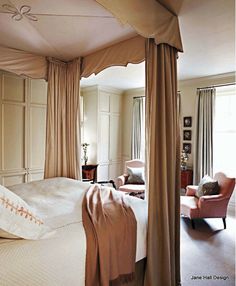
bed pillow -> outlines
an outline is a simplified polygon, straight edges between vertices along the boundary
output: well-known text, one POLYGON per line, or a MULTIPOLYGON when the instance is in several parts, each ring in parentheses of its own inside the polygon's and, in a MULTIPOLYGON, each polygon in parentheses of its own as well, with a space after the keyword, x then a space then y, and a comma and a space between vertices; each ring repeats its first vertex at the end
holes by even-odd
POLYGON ((144 167, 135 168, 127 167, 128 178, 126 183, 129 184, 145 184, 144 171, 144 167))
POLYGON ((197 190, 195 195, 199 198, 202 196, 207 195, 214 195, 219 194, 219 187, 218 182, 210 177, 211 176, 205 175, 200 182, 197 190))
POLYGON ((5 187, 0 185, 0 237, 7 238, 18 238, 31 239, 35 240, 41 238, 45 233, 49 231, 49 227, 45 226, 43 221, 35 213, 25 201, 5 187))

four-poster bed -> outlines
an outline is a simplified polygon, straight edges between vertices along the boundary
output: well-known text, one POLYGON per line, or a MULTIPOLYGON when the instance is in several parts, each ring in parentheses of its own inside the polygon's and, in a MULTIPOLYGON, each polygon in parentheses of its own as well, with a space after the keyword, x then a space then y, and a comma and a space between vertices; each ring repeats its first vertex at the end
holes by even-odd
MULTIPOLYGON (((0 68, 17 74, 34 78, 45 78, 48 82, 47 127, 45 172, 45 178, 56 177, 68 177, 76 179, 81 179, 80 147, 80 132, 79 126, 80 118, 78 94, 80 77, 87 77, 93 73, 97 73, 107 67, 118 65, 124 65, 146 61, 146 103, 147 157, 147 195, 149 204, 147 250, 147 265, 145 281, 145 285, 179 285, 180 281, 179 256, 179 202, 178 191, 180 184, 179 163, 180 163, 178 110, 177 97, 177 73, 176 64, 178 51, 182 51, 182 47, 177 15, 181 6, 182 1, 160 0, 140 1, 142 0, 120 1, 96 0, 123 23, 127 23, 134 29, 128 31, 123 39, 103 48, 101 43, 95 52, 88 51, 83 54, 78 52, 75 57, 75 44, 72 49, 73 57, 66 45, 62 45, 54 53, 43 44, 44 50, 39 57, 39 50, 35 53, 20 50, 18 46, 9 48, 0 42, 0 68), (48 49, 50 58, 43 56, 48 49), (61 53, 64 46, 65 58, 61 53)), ((26 29, 29 20, 22 11, 22 6, 19 12, 16 2, 14 15, 20 16, 26 29)), ((32 12, 35 18, 45 17, 45 13, 32 12)), ((0 12, 0 17, 4 14, 5 19, 11 12, 4 10, 0 12)), ((113 18, 110 13, 102 15, 105 18, 113 18)), ((72 9, 76 1, 71 1, 72 9)), ((78 0, 78 8, 82 2, 78 0)), ((53 27, 46 28, 53 31, 53 27)), ((65 5, 70 6, 70 1, 65 5)), ((32 25, 37 26, 35 21, 32 25)), ((2 9, 8 7, 3 5, 2 9)), ((58 15, 64 17, 69 15, 58 15)), ((50 24, 50 16, 48 20, 50 24)))

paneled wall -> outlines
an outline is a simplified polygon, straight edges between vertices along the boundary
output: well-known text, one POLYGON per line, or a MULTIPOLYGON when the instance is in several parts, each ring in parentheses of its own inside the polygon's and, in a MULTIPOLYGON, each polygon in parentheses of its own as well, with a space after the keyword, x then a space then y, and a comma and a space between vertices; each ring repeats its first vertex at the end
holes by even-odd
POLYGON ((122 168, 122 119, 121 115, 122 109, 122 91, 112 88, 97 86, 82 89, 84 117, 83 122, 83 132, 84 136, 82 141, 90 144, 88 150, 88 164, 99 164, 98 169, 98 181, 114 179, 121 174, 122 168))
POLYGON ((44 168, 46 121, 47 83, 43 80, 35 80, 27 79, 8 73, 0 71, 0 184, 7 186, 19 183, 27 182, 44 178, 43 177, 44 168))

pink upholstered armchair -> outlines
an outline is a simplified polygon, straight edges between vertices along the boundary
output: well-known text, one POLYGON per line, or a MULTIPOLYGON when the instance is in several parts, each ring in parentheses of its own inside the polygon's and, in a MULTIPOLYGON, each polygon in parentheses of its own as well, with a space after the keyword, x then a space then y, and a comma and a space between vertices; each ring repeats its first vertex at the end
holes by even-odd
POLYGON ((145 165, 143 161, 135 159, 135 160, 126 161, 125 164, 125 170, 124 174, 118 177, 116 181, 117 190, 129 193, 134 193, 132 192, 139 193, 143 193, 145 190, 145 184, 127 184, 128 176, 127 167, 134 168, 144 168, 145 165))
POLYGON ((198 187, 199 186, 187 186, 186 196, 181 196, 181 214, 191 219, 193 229, 195 228, 194 219, 199 218, 222 218, 224 226, 224 229, 226 229, 226 221, 227 209, 228 203, 233 192, 235 185, 235 178, 228 178, 225 174, 221 173, 216 173, 213 179, 217 180, 220 188, 219 194, 215 195, 206 195, 199 198, 195 197, 195 193, 198 187))

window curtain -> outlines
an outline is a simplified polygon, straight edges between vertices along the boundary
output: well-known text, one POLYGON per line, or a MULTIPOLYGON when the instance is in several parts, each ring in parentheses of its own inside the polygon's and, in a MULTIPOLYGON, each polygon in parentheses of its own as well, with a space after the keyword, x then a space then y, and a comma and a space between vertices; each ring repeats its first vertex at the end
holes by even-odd
POLYGON ((180 198, 179 194, 180 186, 180 141, 179 118, 179 106, 177 92, 177 50, 169 45, 165 44, 156 45, 153 39, 148 39, 146 47, 146 108, 147 160, 147 196, 149 208, 148 220, 147 257, 147 265, 145 281, 145 286, 152 286, 163 285, 167 286, 180 285, 180 198))
POLYGON ((45 170, 45 178, 56 177, 67 177, 75 179, 81 179, 81 171, 80 152, 81 148, 80 139, 80 98, 79 94, 80 76, 80 58, 68 63, 65 63, 54 60, 49 60, 48 81, 48 94, 47 111, 46 134, 46 147, 45 170))
POLYGON ((133 121, 132 136, 132 140, 131 149, 132 159, 140 159, 144 161, 145 159, 145 108, 145 98, 143 97, 138 97, 133 99, 133 121))
POLYGON ((195 134, 194 163, 194 179, 193 177, 194 184, 198 184, 203 176, 207 174, 210 176, 213 176, 213 126, 214 106, 216 90, 215 88, 207 88, 205 89, 199 89, 197 92, 196 117, 196 124, 195 128, 196 132, 195 134))

